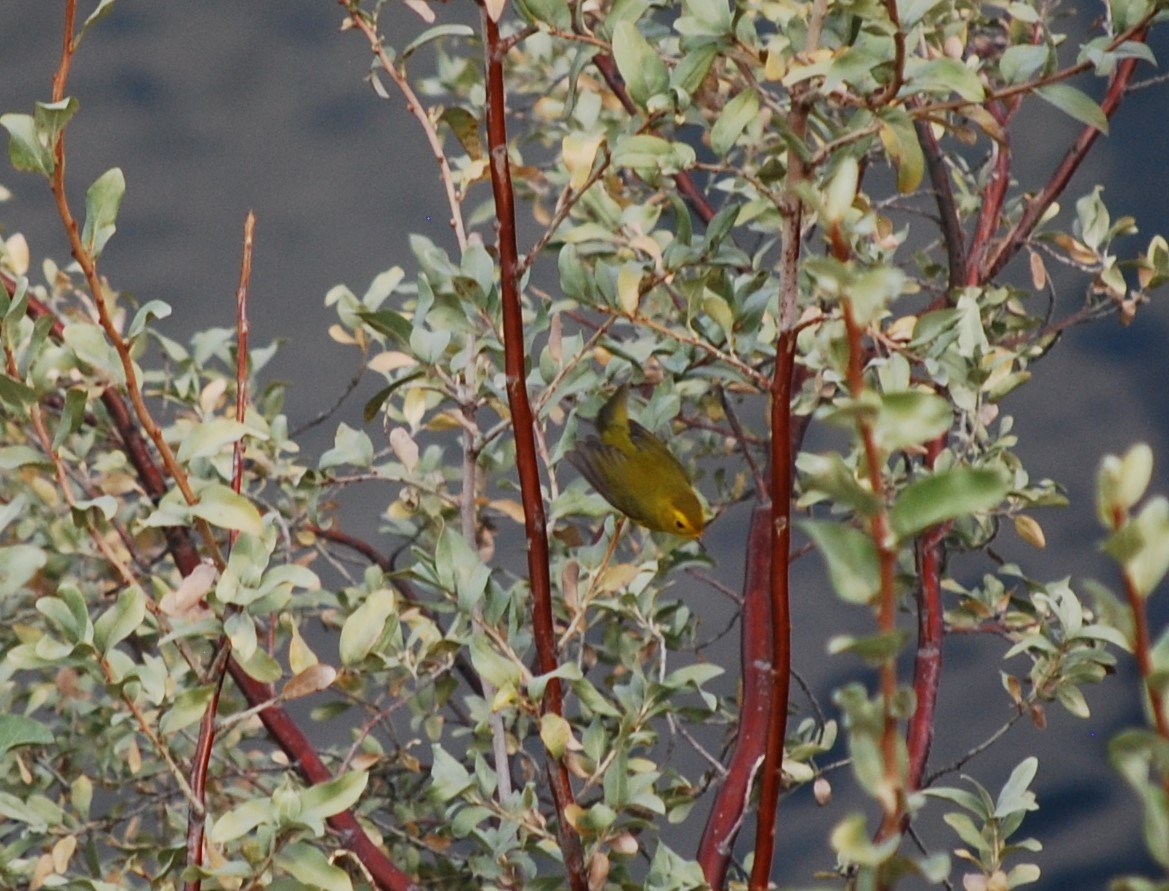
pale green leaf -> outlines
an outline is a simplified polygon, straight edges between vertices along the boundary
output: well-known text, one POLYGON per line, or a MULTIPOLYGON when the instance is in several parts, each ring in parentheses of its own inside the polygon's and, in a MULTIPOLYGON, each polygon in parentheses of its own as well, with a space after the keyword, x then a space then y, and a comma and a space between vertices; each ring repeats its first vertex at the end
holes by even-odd
POLYGON ((86 217, 82 232, 82 242, 95 258, 100 255, 105 245, 116 230, 115 220, 125 191, 125 178, 121 169, 115 167, 102 174, 87 190, 86 201, 86 217))
POLYGON ((899 495, 890 512, 893 530, 899 539, 903 540, 939 523, 959 517, 988 510, 998 505, 1009 491, 1009 484, 1004 475, 993 469, 961 467, 920 479, 912 483, 899 495))
POLYGON ((191 507, 191 514, 221 528, 232 529, 259 536, 263 531, 262 517, 256 507, 242 495, 236 493, 230 488, 221 484, 213 484, 201 490, 199 503, 191 507))
POLYGON ((811 538, 824 559, 834 589, 844 601, 866 605, 880 590, 880 577, 876 547, 871 538, 859 530, 842 522, 816 521, 801 521, 798 525, 801 530, 811 538))
POLYGON ((1040 97, 1071 117, 1107 135, 1109 131, 1108 119, 1099 105, 1086 94, 1066 83, 1051 83, 1037 88, 1036 92, 1040 97))

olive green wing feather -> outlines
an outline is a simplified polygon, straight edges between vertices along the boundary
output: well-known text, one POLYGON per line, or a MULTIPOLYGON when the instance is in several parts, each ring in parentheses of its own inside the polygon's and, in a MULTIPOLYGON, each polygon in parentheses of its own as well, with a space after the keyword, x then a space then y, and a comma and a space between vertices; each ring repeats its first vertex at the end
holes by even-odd
POLYGON ((605 500, 618 510, 637 522, 644 524, 647 519, 636 499, 626 492, 632 465, 630 457, 618 447, 602 442, 594 437, 590 437, 582 442, 578 442, 576 448, 567 454, 567 459, 605 500))

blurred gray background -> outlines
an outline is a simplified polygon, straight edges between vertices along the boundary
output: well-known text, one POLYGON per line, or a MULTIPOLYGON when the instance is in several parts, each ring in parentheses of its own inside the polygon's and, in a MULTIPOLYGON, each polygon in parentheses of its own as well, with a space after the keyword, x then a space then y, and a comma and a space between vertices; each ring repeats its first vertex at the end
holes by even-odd
MULTIPOLYGON (((291 382, 287 411, 295 427, 338 396, 353 372, 354 353, 327 338, 334 314, 322 304, 326 289, 343 281, 359 294, 375 274, 397 263, 414 271, 404 234, 419 231, 455 252, 442 193, 424 140, 400 99, 379 100, 363 80, 371 57, 360 33, 339 33, 343 10, 331 0, 120 0, 82 43, 68 90, 82 105, 68 132, 68 180, 74 205, 81 208, 88 183, 111 166, 123 167, 128 185, 115 236, 103 256, 103 270, 118 289, 172 304, 175 314, 160 327, 180 341, 199 327, 232 325, 243 216, 253 208, 258 219, 250 301, 253 346, 282 337, 290 342, 264 374, 291 382)), ((1072 331, 1035 370, 1037 379, 1004 406, 1017 420, 1020 455, 1036 477, 1050 476, 1068 486, 1072 508, 1038 515, 1048 535, 1048 550, 1037 553, 1005 530, 997 549, 1038 579, 1097 577, 1115 586, 1115 571, 1098 553, 1091 489, 1099 457, 1144 439, 1161 459, 1152 489, 1169 492, 1169 414, 1165 400, 1169 310, 1154 304, 1125 329, 1114 319, 1072 331)), ((1139 805, 1106 766, 1106 740, 1117 727, 1140 722, 1137 685, 1124 660, 1120 676, 1089 692, 1091 720, 1073 720, 1053 704, 1044 732, 1021 722, 1007 739, 966 768, 995 791, 1019 759, 1034 751, 1041 757, 1036 789, 1042 808, 1020 833, 1043 839, 1041 888, 1099 889, 1116 873, 1154 870, 1141 851, 1139 805)), ((1165 92, 1155 88, 1133 96, 1074 183, 1064 206, 1099 181, 1113 215, 1133 214, 1141 225, 1140 244, 1168 225, 1163 169, 1169 148, 1165 92)), ((997 669, 1024 671, 1023 663, 1001 664, 1001 641, 948 641, 934 766, 947 763, 1009 718, 1008 700, 996 683, 997 669)), ((0 20, 0 112, 31 112, 35 100, 47 101, 61 38, 62 3, 41 0, 4 0, 0 20)), ((824 640, 861 616, 840 611, 810 559, 797 570, 796 666, 821 695, 855 666, 824 656, 824 640)), ((808 884, 813 871, 833 864, 821 841, 846 805, 817 809, 805 793, 782 805, 775 872, 785 885, 808 884)), ((0 211, 4 237, 19 229, 30 241, 36 278, 43 257, 69 259, 45 182, 2 165, 0 181, 14 196, 0 211)), ((1035 138, 1015 142, 1034 158, 1032 188, 1060 155, 1073 126, 1037 104, 1028 116, 1035 138)), ((722 521, 710 548, 728 585, 740 586, 743 527, 722 521)), ((704 620, 704 637, 724 625, 714 595, 686 576, 674 588, 704 620)), ((302 445, 313 455, 330 445, 336 419, 359 424, 361 404, 377 387, 371 380, 333 421, 307 434, 302 445)), ((397 8, 383 20, 383 31, 399 46, 423 28, 416 16, 397 8)), ((705 811, 700 811, 670 839, 677 850, 690 855, 705 811)), ((706 656, 737 672, 736 635, 730 635, 706 656)), ((1057 318, 1078 307, 1083 281, 1063 292, 1057 318)), ((1153 600, 1154 629, 1169 621, 1164 592, 1153 600)), ((373 521, 378 504, 351 505, 373 521)), ((931 841, 954 838, 937 826, 931 841)))

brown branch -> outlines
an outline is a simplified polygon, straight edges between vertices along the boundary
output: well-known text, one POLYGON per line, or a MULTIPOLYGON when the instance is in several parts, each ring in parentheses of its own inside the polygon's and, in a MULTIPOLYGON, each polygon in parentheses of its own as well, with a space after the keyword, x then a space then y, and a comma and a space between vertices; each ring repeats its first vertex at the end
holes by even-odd
MULTIPOLYGON (((188 809, 188 823, 186 849, 186 862, 188 866, 201 867, 203 863, 203 847, 206 825, 206 782, 215 736, 215 723, 223 682, 231 652, 230 640, 224 635, 220 641, 216 655, 209 670, 209 674, 213 679, 213 692, 200 723, 199 734, 191 765, 191 786, 194 799, 188 809)), ((184 882, 184 891, 198 891, 202 886, 201 877, 197 876, 184 882)))
POLYGON ((966 252, 963 232, 952 187, 941 148, 929 122, 915 117, 914 124, 918 139, 924 155, 933 193, 938 209, 940 223, 947 256, 948 277, 947 286, 951 291, 961 286, 966 263, 966 252))
MULTIPOLYGON (((992 145, 991 173, 984 191, 971 244, 966 256, 966 267, 963 274, 963 283, 972 286, 980 284, 980 268, 990 248, 990 243, 1001 220, 1002 209, 1010 183, 1010 173, 1013 159, 1009 133, 1004 126, 1001 140, 995 140, 992 145)), ((1005 122, 1008 114, 991 105, 987 111, 1001 123, 1005 122)))
MULTIPOLYGON (((549 674, 558 667, 552 604, 547 525, 541 489, 534 431, 535 423, 526 387, 526 347, 517 273, 519 263, 514 198, 508 154, 503 60, 498 26, 480 2, 486 60, 487 130, 492 186, 499 229, 499 250, 507 396, 515 435, 516 455, 525 520, 529 582, 533 606, 533 628, 540 673, 549 674)), ((574 799, 565 762, 549 755, 548 765, 552 797, 557 817, 557 831, 571 891, 584 891, 587 887, 580 839, 567 816, 574 799)), ((550 678, 542 704, 545 713, 563 716, 563 693, 559 678, 550 678)))

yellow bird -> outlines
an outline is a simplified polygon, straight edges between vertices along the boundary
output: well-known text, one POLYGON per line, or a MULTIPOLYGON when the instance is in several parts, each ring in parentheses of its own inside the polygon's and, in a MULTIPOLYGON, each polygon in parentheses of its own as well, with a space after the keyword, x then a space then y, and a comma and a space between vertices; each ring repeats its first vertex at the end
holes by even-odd
POLYGON ((628 387, 622 384, 602 408, 594 422, 599 438, 590 436, 566 457, 611 505, 633 521, 649 529, 691 538, 702 535, 705 523, 702 507, 684 468, 662 441, 628 416, 627 403, 628 387))

